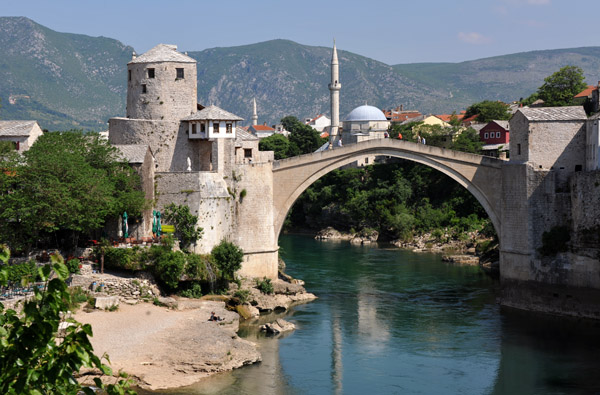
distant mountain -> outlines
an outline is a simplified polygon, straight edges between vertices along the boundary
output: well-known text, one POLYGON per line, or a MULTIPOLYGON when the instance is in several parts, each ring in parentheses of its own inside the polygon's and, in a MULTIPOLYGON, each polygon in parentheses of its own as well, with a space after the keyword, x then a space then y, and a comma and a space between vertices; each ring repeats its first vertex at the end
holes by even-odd
POLYGON ((475 102, 486 100, 495 100, 512 101, 527 97, 543 84, 545 78, 566 65, 573 65, 581 67, 589 84, 597 84, 600 79, 600 47, 585 47, 579 48, 536 51, 493 57, 459 63, 427 63, 398 65, 392 66, 396 71, 420 85, 436 88, 448 93, 449 99, 437 104, 448 111, 452 109, 463 108, 475 102))
POLYGON ((126 63, 130 60, 133 49, 113 39, 55 32, 24 17, 0 17, 0 94, 1 100, 0 118, 5 119, 35 119, 40 121, 43 128, 56 129, 82 128, 99 130, 107 128, 107 117, 125 113, 126 87, 126 63))
MULTIPOLYGON (((125 114, 126 88, 126 64, 131 58, 132 48, 113 39, 55 32, 26 18, 0 17, 0 119, 38 119, 43 127, 52 130, 76 127, 98 130, 105 130, 107 118, 125 114)), ((466 108, 470 104, 486 99, 512 101, 533 93, 543 82, 544 78, 565 65, 577 65, 584 69, 588 83, 595 84, 600 78, 600 47, 538 51, 501 56, 459 63, 428 63, 391 66, 356 54, 340 50, 341 114, 342 118, 355 107, 366 103, 382 108, 390 108, 403 104, 405 109, 416 109, 422 112, 445 113, 466 108)), ((256 44, 226 48, 215 48, 187 54, 198 61, 198 102, 205 104, 215 104, 246 119, 249 124, 252 98, 256 96, 260 122, 275 123, 285 115, 294 115, 301 119, 329 112, 329 91, 331 48, 307 46, 284 40, 274 40, 256 44)))

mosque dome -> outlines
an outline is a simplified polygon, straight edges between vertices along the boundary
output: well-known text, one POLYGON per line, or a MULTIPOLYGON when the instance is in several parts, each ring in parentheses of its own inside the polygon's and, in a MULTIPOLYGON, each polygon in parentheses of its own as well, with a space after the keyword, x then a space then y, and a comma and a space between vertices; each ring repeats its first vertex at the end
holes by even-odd
POLYGON ((381 110, 375 107, 367 105, 362 105, 352 110, 346 117, 345 121, 388 121, 384 114, 381 110))

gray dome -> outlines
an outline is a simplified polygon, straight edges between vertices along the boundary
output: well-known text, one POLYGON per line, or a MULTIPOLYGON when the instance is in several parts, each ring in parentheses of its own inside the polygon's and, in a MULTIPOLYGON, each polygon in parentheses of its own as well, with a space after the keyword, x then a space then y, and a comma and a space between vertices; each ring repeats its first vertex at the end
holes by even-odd
POLYGON ((363 105, 356 108, 349 113, 344 121, 387 121, 387 119, 381 110, 375 107, 367 105, 363 105))

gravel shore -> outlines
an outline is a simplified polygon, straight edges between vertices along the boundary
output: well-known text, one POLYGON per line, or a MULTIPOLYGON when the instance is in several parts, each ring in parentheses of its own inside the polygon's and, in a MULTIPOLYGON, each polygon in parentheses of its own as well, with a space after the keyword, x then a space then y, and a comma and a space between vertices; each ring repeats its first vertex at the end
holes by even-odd
POLYGON ((162 389, 189 385, 213 373, 225 371, 260 361, 260 355, 254 343, 239 338, 236 334, 240 318, 236 313, 225 310, 223 302, 204 301, 193 304, 189 310, 172 310, 146 303, 133 305, 121 304, 118 310, 113 312, 96 310, 89 313, 82 311, 75 313, 73 318, 83 323, 91 324, 94 335, 91 339, 96 355, 108 354, 114 371, 123 370, 135 379, 140 387, 150 389, 162 389), (218 322, 207 321, 212 310, 225 320, 218 322))

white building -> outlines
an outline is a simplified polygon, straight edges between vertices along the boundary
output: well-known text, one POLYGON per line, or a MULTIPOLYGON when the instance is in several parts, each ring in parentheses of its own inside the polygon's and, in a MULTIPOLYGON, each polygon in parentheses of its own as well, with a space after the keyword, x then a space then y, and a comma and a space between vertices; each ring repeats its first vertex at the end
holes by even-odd
POLYGON ((43 132, 37 121, 27 120, 11 120, 7 121, 0 121, 0 141, 8 141, 13 142, 16 150, 21 153, 29 149, 37 139, 43 132))

